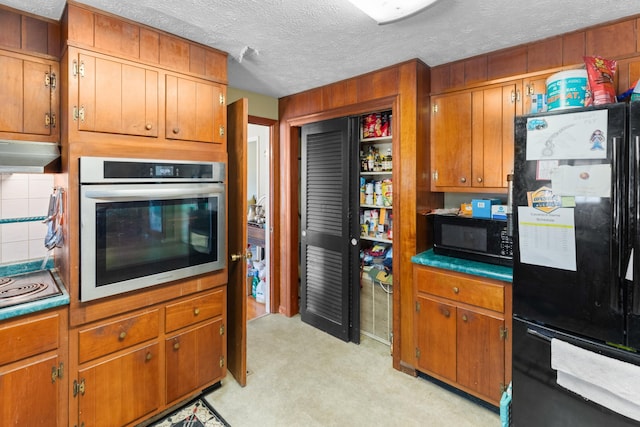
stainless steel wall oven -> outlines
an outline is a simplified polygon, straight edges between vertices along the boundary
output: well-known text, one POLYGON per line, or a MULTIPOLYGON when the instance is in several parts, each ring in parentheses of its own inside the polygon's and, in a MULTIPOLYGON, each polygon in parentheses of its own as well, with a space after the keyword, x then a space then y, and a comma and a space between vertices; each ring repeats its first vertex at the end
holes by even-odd
POLYGON ((225 164, 217 162, 202 162, 90 157, 80 157, 80 301, 89 301, 225 268, 226 264, 225 244, 226 234, 225 164))

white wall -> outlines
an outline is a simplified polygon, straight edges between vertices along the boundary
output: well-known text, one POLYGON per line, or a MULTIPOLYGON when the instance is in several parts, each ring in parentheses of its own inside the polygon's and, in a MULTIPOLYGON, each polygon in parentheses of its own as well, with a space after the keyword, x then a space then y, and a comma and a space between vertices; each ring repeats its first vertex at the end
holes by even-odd
POLYGON ((53 191, 53 174, 0 174, 0 264, 9 264, 44 258, 47 252, 43 242, 48 228, 41 220, 31 221, 19 221, 24 219, 36 217, 45 217, 47 213, 50 195, 53 191))

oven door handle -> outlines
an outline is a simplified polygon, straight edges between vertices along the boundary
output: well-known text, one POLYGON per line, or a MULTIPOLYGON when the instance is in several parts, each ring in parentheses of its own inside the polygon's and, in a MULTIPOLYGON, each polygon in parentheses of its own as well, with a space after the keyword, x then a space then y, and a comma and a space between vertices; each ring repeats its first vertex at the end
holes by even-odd
POLYGON ((85 197, 92 199, 115 200, 146 200, 169 199, 188 197, 209 197, 219 195, 223 192, 223 186, 214 184, 213 189, 211 185, 203 186, 185 186, 181 188, 166 188, 122 189, 88 190, 84 193, 85 197))

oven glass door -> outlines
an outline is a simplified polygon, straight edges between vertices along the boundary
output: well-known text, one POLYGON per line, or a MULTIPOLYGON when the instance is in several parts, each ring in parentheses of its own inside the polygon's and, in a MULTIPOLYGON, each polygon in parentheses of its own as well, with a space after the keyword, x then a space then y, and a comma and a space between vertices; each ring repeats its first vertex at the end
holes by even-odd
POLYGON ((82 211, 83 222, 81 233, 81 300, 87 300, 145 287, 215 270, 224 267, 224 194, 217 184, 196 185, 202 189, 194 190, 194 184, 175 184, 175 191, 156 185, 135 189, 131 186, 120 185, 113 195, 106 194, 96 186, 90 186, 83 192, 82 209, 88 209, 90 218, 85 219, 82 211))

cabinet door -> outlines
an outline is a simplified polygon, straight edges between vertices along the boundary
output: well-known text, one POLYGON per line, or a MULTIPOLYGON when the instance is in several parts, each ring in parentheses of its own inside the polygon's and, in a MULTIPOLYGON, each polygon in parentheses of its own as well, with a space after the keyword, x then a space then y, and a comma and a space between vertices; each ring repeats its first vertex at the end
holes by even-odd
POLYGON ((519 88, 513 83, 508 85, 493 87, 473 92, 472 107, 473 114, 472 149, 472 186, 480 188, 503 188, 507 186, 506 175, 512 172, 513 167, 514 139, 514 128, 513 124, 517 109, 519 93, 519 88))
POLYGON ((458 308, 457 313, 457 382, 461 385, 473 390, 487 397, 496 402, 500 401, 503 386, 505 382, 505 343, 501 335, 504 325, 504 320, 498 317, 494 317, 466 309, 458 308))
POLYGON ((419 307, 416 319, 417 346, 418 350, 417 364, 419 368, 441 376, 452 381, 456 381, 456 306, 444 303, 424 297, 418 295, 417 300, 419 307))
POLYGON ((169 75, 166 75, 166 128, 165 135, 167 139, 187 140, 203 142, 217 142, 222 143, 226 141, 224 121, 225 119, 224 90, 223 86, 210 82, 169 75))
POLYGON ((443 187, 471 187, 471 154, 472 104, 471 91, 449 95, 437 96, 432 97, 432 120, 431 135, 433 184, 434 188, 443 187))
POLYGON ((59 367, 59 360, 57 356, 53 355, 6 372, 0 371, 0 426, 31 426, 58 425, 57 421, 61 418, 59 412, 65 409, 59 399, 58 389, 61 380, 52 381, 52 368, 59 367))
POLYGON ((53 126, 50 122, 52 112, 54 115, 58 105, 52 111, 52 102, 53 96, 51 86, 48 82, 47 77, 51 77, 52 73, 57 75, 57 68, 47 64, 10 56, 0 55, 0 92, 3 96, 3 101, 0 105, 0 132, 10 132, 49 136, 55 134, 53 126))
POLYGON ((530 114, 532 110, 532 101, 534 96, 541 95, 546 95, 546 80, 552 74, 547 74, 538 76, 523 80, 522 89, 522 108, 523 114, 530 114))
POLYGON ((160 407, 161 398, 160 394, 159 345, 155 343, 143 348, 126 353, 79 371, 78 376, 78 381, 84 381, 85 391, 79 395, 79 418, 80 424, 98 427, 102 426, 107 427, 126 425, 154 411, 160 407))
POLYGON ((86 54, 79 54, 79 73, 76 77, 79 81, 78 118, 78 129, 82 131, 89 131, 154 137, 158 135, 158 73, 140 66, 124 63, 111 58, 97 57, 86 54))
POLYGON ((165 344, 166 366, 167 403, 171 403, 179 398, 195 391, 206 384, 223 377, 224 371, 223 336, 221 328, 224 321, 220 319, 167 339, 165 344))

